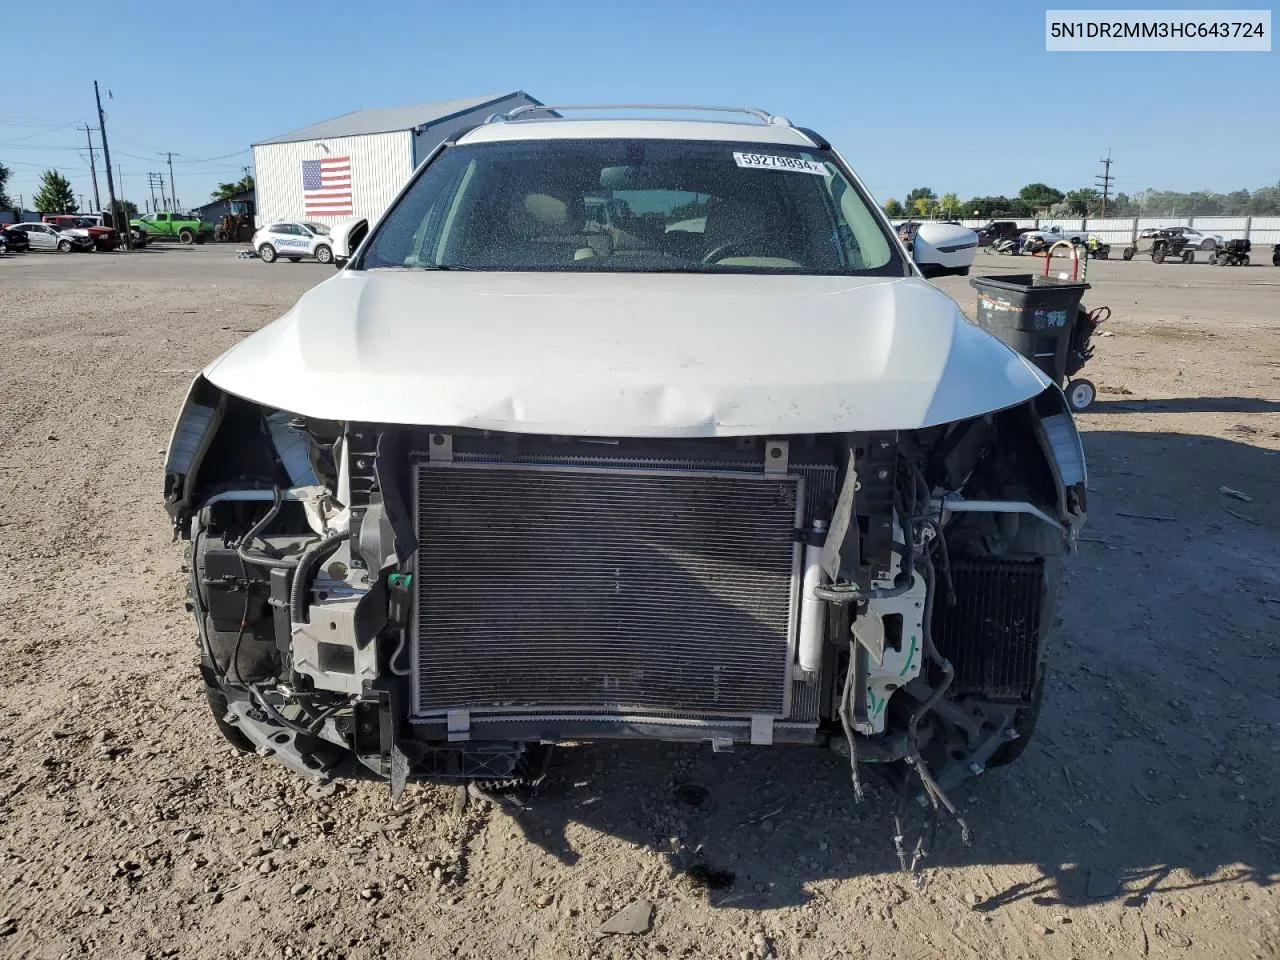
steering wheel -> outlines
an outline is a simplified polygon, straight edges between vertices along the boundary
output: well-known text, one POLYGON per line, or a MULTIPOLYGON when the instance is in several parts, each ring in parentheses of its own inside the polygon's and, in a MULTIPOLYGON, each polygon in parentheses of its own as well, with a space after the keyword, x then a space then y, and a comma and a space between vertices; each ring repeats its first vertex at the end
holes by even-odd
POLYGON ((701 263, 706 264, 711 264, 725 258, 726 254, 753 241, 766 239, 762 237, 745 237, 720 244, 709 252, 702 258, 701 263))

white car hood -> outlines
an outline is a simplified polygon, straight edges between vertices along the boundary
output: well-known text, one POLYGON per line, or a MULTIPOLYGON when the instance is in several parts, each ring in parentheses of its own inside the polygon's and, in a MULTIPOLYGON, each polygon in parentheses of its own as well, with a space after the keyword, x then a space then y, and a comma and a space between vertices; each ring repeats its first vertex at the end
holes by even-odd
POLYGON ((920 279, 673 274, 432 272, 407 271, 344 271, 306 293, 288 314, 242 341, 207 368, 203 376, 228 392, 265 405, 320 419, 586 436, 685 437, 908 429, 948 422, 1015 405, 1040 393, 1050 383, 1032 364, 966 320, 950 297, 920 279))

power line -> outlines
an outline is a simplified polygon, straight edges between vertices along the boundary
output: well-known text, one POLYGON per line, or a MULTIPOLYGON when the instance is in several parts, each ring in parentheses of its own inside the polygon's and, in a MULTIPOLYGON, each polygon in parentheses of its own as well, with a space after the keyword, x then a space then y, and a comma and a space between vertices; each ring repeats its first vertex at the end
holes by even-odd
POLYGON ((1102 193, 1101 216, 1105 218, 1108 199, 1109 199, 1111 186, 1115 178, 1110 174, 1111 162, 1111 151, 1109 147, 1107 158, 1100 160, 1103 165, 1103 173, 1096 178, 1096 186, 1101 189, 1102 193))

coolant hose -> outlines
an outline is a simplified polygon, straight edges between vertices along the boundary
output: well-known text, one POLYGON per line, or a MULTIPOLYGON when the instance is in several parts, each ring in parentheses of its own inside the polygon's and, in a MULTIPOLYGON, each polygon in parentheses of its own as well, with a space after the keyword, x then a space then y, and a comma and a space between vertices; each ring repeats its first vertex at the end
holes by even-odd
POLYGON ((315 567, 336 547, 350 538, 351 534, 348 530, 329 534, 308 548, 299 558, 292 580, 289 603, 290 623, 295 624, 307 622, 305 618, 305 598, 308 582, 315 567))

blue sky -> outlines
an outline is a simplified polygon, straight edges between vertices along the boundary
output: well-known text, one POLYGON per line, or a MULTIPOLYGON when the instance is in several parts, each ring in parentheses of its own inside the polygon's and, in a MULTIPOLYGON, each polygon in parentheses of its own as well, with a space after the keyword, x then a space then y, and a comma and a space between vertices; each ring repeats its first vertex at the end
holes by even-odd
MULTIPOLYGON (((1272 53, 1046 53, 1043 3, 888 3, 685 0, 438 3, 400 0, 178 3, 5 2, 5 37, 28 54, 8 61, 31 69, 21 82, 0 86, 0 160, 14 172, 7 191, 31 197, 46 166, 62 170, 78 193, 91 194, 84 135, 74 124, 94 120, 92 80, 103 86, 113 164, 123 169, 125 197, 142 203, 146 172, 163 170, 159 151, 173 151, 178 197, 185 207, 204 202, 218 181, 237 179, 252 160, 249 143, 355 109, 520 89, 546 102, 663 101, 758 105, 821 131, 843 152, 880 201, 922 185, 966 196, 1016 192, 1025 182, 1044 181, 1066 190, 1091 184, 1109 147, 1119 191, 1257 188, 1280 181, 1280 43, 1272 53), (48 54, 50 36, 58 47, 80 53, 48 54)), ((1165 2, 1161 8, 1209 7, 1165 2)))

